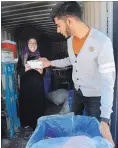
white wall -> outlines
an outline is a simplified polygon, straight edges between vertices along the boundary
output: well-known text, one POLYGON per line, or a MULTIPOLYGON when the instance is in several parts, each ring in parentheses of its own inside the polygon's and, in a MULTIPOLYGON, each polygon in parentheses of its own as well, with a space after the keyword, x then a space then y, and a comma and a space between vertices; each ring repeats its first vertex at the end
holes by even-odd
POLYGON ((1 42, 5 40, 14 40, 14 36, 9 32, 2 28, 1 29, 1 42))
POLYGON ((107 35, 112 39, 113 29, 112 25, 113 23, 113 2, 109 2, 105 1, 107 2, 99 1, 87 1, 89 2, 84 2, 83 13, 83 19, 85 23, 91 27, 93 27, 99 30, 107 35))

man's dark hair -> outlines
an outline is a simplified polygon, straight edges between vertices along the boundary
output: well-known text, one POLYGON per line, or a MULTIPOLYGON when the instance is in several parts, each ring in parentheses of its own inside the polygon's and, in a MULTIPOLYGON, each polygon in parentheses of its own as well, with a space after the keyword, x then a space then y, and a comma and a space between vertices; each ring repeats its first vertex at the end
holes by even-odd
POLYGON ((75 1, 68 1, 64 2, 59 2, 56 4, 57 5, 53 7, 51 12, 50 15, 53 22, 54 20, 54 18, 57 17, 58 18, 69 15, 74 16, 80 19, 81 19, 82 13, 82 11, 80 5, 75 1))

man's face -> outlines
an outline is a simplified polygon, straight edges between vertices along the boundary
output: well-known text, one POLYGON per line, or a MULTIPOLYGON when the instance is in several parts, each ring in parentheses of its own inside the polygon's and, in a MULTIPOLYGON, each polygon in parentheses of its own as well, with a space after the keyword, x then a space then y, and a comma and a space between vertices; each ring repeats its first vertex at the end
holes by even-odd
POLYGON ((66 37, 64 38, 68 38, 71 34, 70 28, 69 27, 67 23, 67 20, 63 19, 60 18, 59 20, 56 16, 54 19, 55 23, 57 26, 57 33, 59 33, 63 35, 64 36, 66 37))

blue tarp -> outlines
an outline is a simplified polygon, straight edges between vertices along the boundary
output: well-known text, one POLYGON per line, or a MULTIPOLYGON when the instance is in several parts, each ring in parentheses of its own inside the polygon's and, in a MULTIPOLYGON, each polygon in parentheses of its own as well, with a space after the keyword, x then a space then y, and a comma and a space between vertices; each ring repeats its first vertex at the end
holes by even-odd
MULTIPOLYGON (((88 148, 92 148, 92 146, 93 142, 96 147, 94 148, 112 148, 112 146, 110 142, 103 138, 102 137, 99 130, 99 125, 100 125, 96 118, 92 117, 82 116, 75 116, 72 114, 68 114, 70 115, 54 115, 41 117, 38 121, 37 127, 27 144, 26 147, 27 148, 39 148, 37 147, 46 148, 56 148, 59 146, 63 146, 74 136, 85 136, 89 137, 90 140, 88 140, 88 148), (44 140, 45 138, 46 137, 51 137, 51 139, 44 140)), ((78 140, 78 144, 82 142, 78 140)), ((87 141, 86 139, 85 141, 87 141)), ((66 148, 65 146, 64 148, 66 148)))

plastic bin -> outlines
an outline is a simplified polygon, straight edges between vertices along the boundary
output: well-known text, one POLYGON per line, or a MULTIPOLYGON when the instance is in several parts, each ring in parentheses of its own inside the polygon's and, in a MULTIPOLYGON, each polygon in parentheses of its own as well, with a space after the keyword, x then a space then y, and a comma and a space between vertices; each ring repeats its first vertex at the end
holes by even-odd
POLYGON ((44 77, 44 82, 45 94, 48 94, 51 90, 51 73, 50 69, 47 68, 46 71, 46 73, 44 77))
POLYGON ((68 91, 69 93, 68 99, 69 103, 69 108, 71 113, 72 109, 72 104, 74 97, 74 90, 73 89, 68 91))
POLYGON ((48 94, 50 92, 51 88, 51 78, 49 76, 45 76, 44 78, 44 82, 45 94, 48 94))
MULTIPOLYGON (((42 148, 50 148, 48 145, 50 141, 49 139, 45 140, 44 141, 45 137, 51 137, 52 145, 53 146, 54 146, 53 144, 55 144, 55 146, 51 148, 56 148, 59 146, 59 143, 63 143, 64 142, 66 137, 78 136, 83 135, 87 136, 91 138, 95 138, 96 136, 102 139, 102 144, 106 144, 105 143, 111 146, 111 144, 107 141, 105 141, 102 137, 99 130, 99 123, 96 118, 92 117, 82 116, 75 116, 70 114, 68 115, 55 115, 42 117, 38 120, 38 124, 37 127, 35 131, 28 142, 26 146, 26 148, 36 148, 35 145, 37 145, 37 147, 40 147, 42 142, 43 142, 42 148), (59 137, 64 137, 59 139, 59 137)), ((105 148, 103 147, 101 146, 101 148, 105 148)), ((108 148, 110 148, 109 146, 108 148)))
POLYGON ((16 46, 16 42, 8 40, 4 40, 6 41, 2 41, 1 47, 3 51, 4 50, 8 49, 12 51, 14 55, 14 58, 18 57, 17 56, 16 46))

